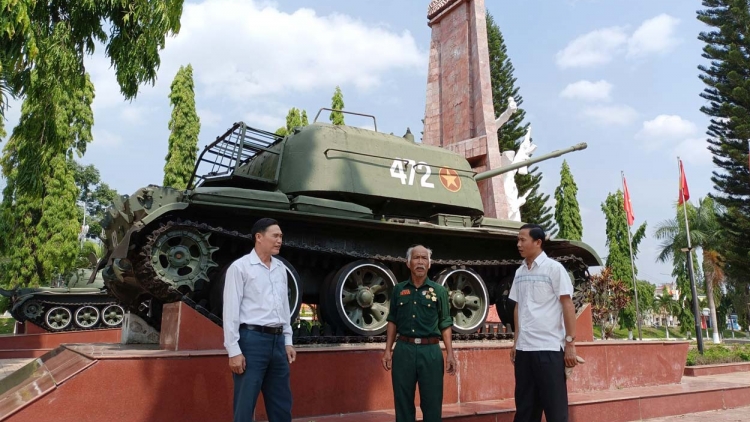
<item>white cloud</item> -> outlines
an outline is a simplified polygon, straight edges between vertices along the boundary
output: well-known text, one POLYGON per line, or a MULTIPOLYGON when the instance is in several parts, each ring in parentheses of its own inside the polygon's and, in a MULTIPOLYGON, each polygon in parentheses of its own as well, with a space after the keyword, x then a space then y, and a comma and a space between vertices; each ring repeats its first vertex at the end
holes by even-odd
POLYGON ((702 166, 711 166, 713 156, 708 149, 708 144, 705 138, 689 138, 680 142, 672 151, 674 156, 679 156, 687 163, 702 166))
POLYGON ((604 80, 593 82, 586 80, 581 80, 567 85, 560 94, 561 98, 578 99, 586 101, 610 101, 610 95, 613 85, 604 80))
POLYGON ((122 143, 122 138, 118 135, 107 130, 101 129, 101 130, 94 127, 92 131, 93 142, 89 145, 93 148, 110 148, 119 147, 122 143))
POLYGON ((628 41, 628 56, 639 56, 656 53, 663 53, 669 51, 680 42, 675 33, 676 28, 680 20, 664 13, 645 21, 635 31, 628 41))
POLYGON ((424 72, 427 61, 426 52, 420 51, 410 32, 395 33, 385 28, 364 23, 351 17, 339 14, 319 16, 311 9, 300 9, 290 14, 280 11, 273 6, 246 0, 207 0, 198 4, 186 4, 181 21, 181 30, 177 37, 168 39, 161 74, 171 79, 179 65, 189 63, 193 65, 196 84, 202 86, 206 95, 225 96, 240 101, 249 101, 255 97, 283 94, 293 91, 303 92, 318 88, 332 88, 336 85, 350 85, 364 90, 379 86, 388 72, 401 71, 424 72))
POLYGON ((609 63, 615 54, 627 41, 627 35, 623 27, 611 27, 592 31, 577 38, 572 41, 562 50, 557 53, 557 64, 560 68, 583 67, 589 67, 609 63))
POLYGON ((199 116, 200 120, 201 126, 206 126, 210 127, 215 126, 222 122, 222 115, 214 112, 208 109, 198 109, 197 112, 199 116))
POLYGON ((145 122, 152 113, 157 110, 153 107, 148 107, 129 104, 122 107, 120 111, 120 117, 123 121, 132 125, 141 125, 145 122))
POLYGON ((661 146, 666 142, 685 139, 693 135, 697 132, 697 127, 693 122, 684 119, 677 115, 660 115, 651 120, 644 121, 642 128, 635 136, 636 139, 648 142, 647 147, 654 148, 661 146))
POLYGON ((599 106, 586 108, 582 111, 581 116, 588 119, 593 120, 602 125, 626 125, 632 122, 637 118, 638 114, 632 107, 625 105, 613 105, 609 106, 599 106))
POLYGON ((244 121, 247 125, 255 127, 264 128, 267 130, 274 131, 279 128, 286 125, 286 110, 277 114, 273 114, 262 112, 254 112, 246 113, 244 121))
POLYGON ((652 54, 664 53, 669 51, 680 42, 675 33, 680 20, 666 14, 661 14, 643 22, 630 36, 627 31, 628 27, 618 26, 598 29, 580 36, 571 41, 564 49, 559 51, 556 56, 556 62, 559 68, 592 67, 609 63, 618 55, 624 53, 627 58, 634 58, 652 54))

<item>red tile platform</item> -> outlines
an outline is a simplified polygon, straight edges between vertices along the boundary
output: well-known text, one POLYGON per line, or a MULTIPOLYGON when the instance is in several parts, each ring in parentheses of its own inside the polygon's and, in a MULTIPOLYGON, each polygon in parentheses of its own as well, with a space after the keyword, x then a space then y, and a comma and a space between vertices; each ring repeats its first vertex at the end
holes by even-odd
MULTIPOLYGON (((223 351, 166 351, 154 346, 127 346, 116 344, 64 345, 34 361, 0 383, 0 421, 96 421, 104 418, 121 421, 230 421, 232 386, 223 351)), ((325 414, 338 416, 317 416, 314 421, 393 421, 393 414, 389 375, 379 367, 380 347, 366 347, 301 348, 292 370, 294 413, 298 421, 309 421, 311 416, 325 414)), ((750 405, 750 372, 683 378, 682 383, 622 388, 616 381, 589 384, 610 384, 610 389, 596 391, 582 391, 583 380, 570 384, 571 421, 629 421, 647 418, 750 405)), ((475 353, 480 345, 462 344, 456 348, 460 365, 457 377, 447 377, 444 418, 453 421, 511 421, 515 402, 507 396, 513 385, 513 376, 497 377, 491 364, 475 353), (484 399, 479 392, 497 383, 499 396, 484 399)), ((581 346, 581 352, 602 348, 605 354, 628 346, 608 343, 581 346)), ((628 369, 644 373, 639 367, 653 365, 656 359, 628 369)), ((507 346, 490 349, 500 356, 507 346)), ((654 348, 645 352, 656 355, 666 351, 654 348)), ((628 368, 614 371, 621 377, 628 368)), ((585 372, 580 370, 575 376, 583 376, 585 372)), ((264 420, 261 406, 259 420, 264 420)), ((655 382, 666 380, 656 376, 655 382)))
POLYGON ((750 362, 739 362, 737 363, 720 364, 710 365, 686 366, 684 370, 684 376, 701 376, 725 374, 737 372, 746 372, 750 371, 750 362))
POLYGON ((83 331, 54 333, 47 332, 10 335, 0 335, 0 359, 23 358, 37 358, 59 346, 66 343, 119 343, 121 331, 118 327, 117 329, 110 329, 83 331))

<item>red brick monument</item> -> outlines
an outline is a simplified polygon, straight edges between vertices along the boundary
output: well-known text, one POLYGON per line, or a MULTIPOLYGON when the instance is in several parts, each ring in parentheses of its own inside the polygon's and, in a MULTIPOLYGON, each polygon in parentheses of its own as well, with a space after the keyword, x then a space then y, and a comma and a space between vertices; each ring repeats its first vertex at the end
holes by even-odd
MULTIPOLYGON (((479 172, 494 168, 501 167, 501 154, 499 149, 492 98, 484 0, 435 0, 429 5, 428 12, 429 25, 432 29, 430 52, 423 143, 442 147, 466 156, 475 171, 479 172)), ((501 178, 492 178, 479 183, 486 217, 508 218, 510 213, 501 178)))

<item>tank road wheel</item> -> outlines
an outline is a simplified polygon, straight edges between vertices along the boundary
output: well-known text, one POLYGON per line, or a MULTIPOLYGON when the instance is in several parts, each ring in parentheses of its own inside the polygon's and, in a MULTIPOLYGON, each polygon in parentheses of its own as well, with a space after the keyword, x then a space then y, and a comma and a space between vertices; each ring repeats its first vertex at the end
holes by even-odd
POLYGON ((115 304, 112 304, 105 307, 102 311, 102 322, 105 326, 110 327, 116 327, 120 325, 123 321, 125 312, 123 308, 119 305, 115 304))
POLYGON ((437 282, 442 285, 448 290, 451 313, 453 320, 453 331, 460 334, 468 334, 475 333, 482 325, 487 317, 489 300, 487 288, 479 275, 471 269, 456 267, 450 267, 440 272, 437 277, 437 282))
POLYGON ((290 323, 295 321, 301 308, 302 298, 302 286, 300 276, 294 267, 285 259, 277 255, 275 257, 283 263, 286 268, 287 278, 288 296, 291 319, 290 323))
POLYGON ((79 327, 84 329, 93 327, 99 320, 100 314, 98 309, 94 306, 86 305, 76 310, 74 314, 74 321, 75 325, 79 327))
POLYGON ((46 314, 45 317, 45 324, 53 331, 61 331, 67 328, 71 323, 73 318, 72 317, 70 310, 64 307, 59 306, 51 308, 46 314))
POLYGON ((35 320, 43 315, 43 308, 42 304, 35 300, 27 300, 22 306, 22 312, 24 316, 27 320, 35 320))
POLYGON ((155 241, 151 251, 151 262, 157 277, 161 280, 172 285, 176 289, 186 292, 183 286, 192 291, 196 282, 200 280, 209 281, 207 273, 210 268, 219 266, 212 259, 212 253, 219 249, 211 246, 208 241, 210 233, 201 233, 193 228, 178 227, 161 234, 155 241))
POLYGON ((395 275, 384 265, 378 262, 370 260, 360 260, 351 263, 340 269, 332 279, 331 286, 334 290, 335 298, 333 305, 336 307, 338 315, 345 328, 359 335, 370 336, 382 334, 386 329, 392 290, 396 283, 395 275))

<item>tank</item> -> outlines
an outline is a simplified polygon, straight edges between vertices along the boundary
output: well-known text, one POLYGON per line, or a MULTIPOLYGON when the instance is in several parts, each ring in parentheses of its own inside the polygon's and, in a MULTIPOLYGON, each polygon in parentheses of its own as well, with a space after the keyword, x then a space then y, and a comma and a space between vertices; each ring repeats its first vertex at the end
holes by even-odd
MULTIPOLYGON (((449 289, 454 333, 474 333, 485 326, 489 306, 499 299, 521 261, 515 244, 521 223, 484 217, 479 181, 512 170, 515 166, 477 174, 465 158, 448 150, 416 143, 410 134, 400 137, 371 130, 316 122, 296 129, 285 138, 238 122, 201 152, 187 190, 150 185, 115 200, 102 223, 107 255, 98 263, 109 290, 125 306, 158 326, 160 304, 183 300, 220 324, 224 275, 229 264, 252 249, 251 227, 258 218, 269 217, 278 220, 285 237, 279 257, 287 268, 290 308, 295 319, 302 303, 316 305, 317 313, 335 335, 380 336, 385 330, 393 285, 408 278, 405 252, 412 244, 423 244, 433 249, 431 278, 449 289)), ((602 265, 595 251, 584 243, 553 238, 545 249, 548 255, 564 264, 576 284, 587 281, 589 266, 602 265)), ((586 147, 582 144, 534 158, 517 166, 524 166, 586 147)))
POLYGON ((9 311, 15 320, 22 322, 30 322, 46 330, 54 332, 59 331, 91 330, 96 329, 116 328, 121 326, 125 312, 124 308, 118 304, 115 298, 109 295, 103 281, 100 270, 96 275, 89 269, 83 269, 77 271, 70 276, 63 287, 22 288, 11 290, 0 289, 0 294, 10 298, 9 311), (91 279, 93 274, 93 283, 91 279))

